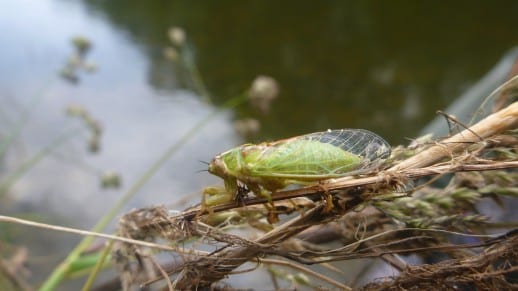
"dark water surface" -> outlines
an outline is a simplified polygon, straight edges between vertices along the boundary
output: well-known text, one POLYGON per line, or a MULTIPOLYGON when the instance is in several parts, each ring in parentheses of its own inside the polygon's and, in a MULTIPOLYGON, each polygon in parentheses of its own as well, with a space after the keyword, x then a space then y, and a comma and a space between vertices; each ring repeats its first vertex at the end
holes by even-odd
MULTIPOLYGON (((364 128, 377 132, 393 144, 406 143, 405 137, 413 137, 442 109, 478 80, 510 49, 518 44, 516 25, 518 1, 329 1, 316 2, 302 1, 88 1, 41 0, 0 2, 0 129, 0 137, 6 137, 19 124, 27 110, 31 112, 20 133, 1 161, 0 176, 2 180, 66 130, 85 127, 79 122, 65 115, 65 108, 70 104, 83 106, 103 127, 100 151, 94 155, 86 151, 89 131, 81 131, 17 179, 0 205, 0 211, 19 216, 36 213, 40 220, 66 225, 88 228, 119 199, 159 155, 176 142, 200 120, 214 111, 226 101, 247 89, 256 75, 270 75, 278 81, 281 90, 269 114, 264 115, 245 105, 217 116, 171 158, 130 202, 127 208, 161 204, 173 205, 179 198, 190 197, 190 203, 198 202, 201 187, 222 182, 206 173, 195 173, 205 167, 199 160, 208 161, 215 154, 246 141, 233 130, 232 121, 252 116, 260 121, 261 129, 251 140, 273 140, 331 128, 364 128), (188 50, 210 93, 213 105, 203 102, 194 89, 192 78, 184 68, 165 59, 163 49, 170 44, 166 33, 171 26, 181 26, 187 33, 188 50), (57 75, 73 51, 69 40, 77 34, 88 38, 94 45, 85 58, 99 67, 95 73, 79 72, 79 83, 71 84, 57 75), (122 189, 105 191, 99 187, 99 177, 106 169, 120 173, 123 180, 122 189)), ((42 255, 56 263, 67 252, 78 237, 35 232, 39 239, 38 245, 30 247, 33 256, 42 255)), ((44 261, 42 274, 36 273, 36 279, 44 278, 52 262, 44 261)))
POLYGON ((280 97, 270 115, 263 118, 245 109, 238 110, 238 116, 257 116, 263 124, 262 138, 278 138, 330 128, 357 127, 375 130, 395 143, 402 143, 405 137, 411 137, 434 116, 436 110, 444 107, 469 86, 480 78, 505 52, 518 43, 518 33, 513 22, 518 9, 518 3, 511 1, 453 1, 449 2, 397 1, 326 1, 318 3, 306 1, 158 1, 144 4, 137 1, 86 1, 92 9, 104 15, 109 22, 129 34, 133 40, 141 46, 151 61, 148 71, 150 83, 157 88, 168 88, 167 77, 162 75, 164 63, 155 50, 168 44, 163 32, 172 24, 186 29, 196 53, 196 60, 210 90, 219 103, 243 88, 258 74, 271 75, 279 81, 282 89, 280 97))

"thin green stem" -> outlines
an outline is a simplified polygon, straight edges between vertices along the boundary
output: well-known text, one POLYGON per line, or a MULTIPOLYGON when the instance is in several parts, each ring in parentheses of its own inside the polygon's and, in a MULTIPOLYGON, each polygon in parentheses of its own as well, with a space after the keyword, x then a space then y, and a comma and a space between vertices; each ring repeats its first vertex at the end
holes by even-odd
POLYGON ((188 71, 191 77, 193 84, 194 89, 200 96, 205 103, 211 104, 211 97, 201 76, 200 72, 193 59, 192 51, 187 44, 186 44, 178 48, 180 52, 180 59, 188 71))
MULTIPOLYGON (((0 143, 0 157, 4 155, 6 151, 12 143, 19 135, 24 126, 25 126, 30 118, 31 114, 37 107, 40 101, 44 99, 45 94, 39 94, 31 99, 29 103, 22 112, 20 120, 17 123, 9 132, 0 143)), ((45 87, 50 87, 48 82, 45 87)), ((42 91, 45 92, 46 88, 42 91)))
POLYGON ((86 291, 90 290, 94 282, 97 275, 101 269, 104 264, 105 260, 109 257, 111 249, 112 249, 113 245, 113 240, 110 240, 106 246, 103 250, 100 258, 97 262, 92 271, 89 275, 87 280, 84 285, 82 289, 82 291, 86 291))
POLYGON ((78 134, 79 130, 74 129, 65 132, 57 137, 49 144, 38 152, 32 157, 19 166, 19 167, 7 176, 0 184, 0 200, 5 195, 10 187, 25 173, 33 167, 46 156, 48 155, 58 147, 65 142, 75 135, 78 134))

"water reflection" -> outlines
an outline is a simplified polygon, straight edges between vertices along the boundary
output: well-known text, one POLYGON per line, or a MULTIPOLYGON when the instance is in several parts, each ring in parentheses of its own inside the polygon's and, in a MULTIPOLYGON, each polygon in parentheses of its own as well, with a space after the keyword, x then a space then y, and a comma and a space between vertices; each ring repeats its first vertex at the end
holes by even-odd
MULTIPOLYGON (((169 1, 161 3, 140 3, 133 1, 101 1, 89 0, 88 6, 105 16, 113 25, 123 30, 144 47, 151 60, 150 74, 156 77, 155 68, 162 73, 164 64, 155 51, 166 44, 164 33, 172 24, 185 27, 195 50, 197 62, 209 88, 219 103, 247 85, 258 73, 274 76, 281 83, 282 95, 271 115, 264 117, 247 108, 238 109, 238 117, 258 117, 263 125, 262 133, 257 139, 279 138, 328 128, 347 127, 362 127, 377 131, 394 142, 403 142, 405 137, 411 137, 432 118, 436 110, 448 104, 470 84, 477 80, 506 51, 516 42, 518 35, 514 30, 512 20, 517 8, 513 1, 501 1, 489 4, 459 1, 445 5, 407 1, 340 1, 320 3, 316 5, 294 1, 271 2, 267 1, 214 2, 210 1, 198 2, 169 1)), ((164 81, 151 78, 151 82, 158 87, 164 81)))

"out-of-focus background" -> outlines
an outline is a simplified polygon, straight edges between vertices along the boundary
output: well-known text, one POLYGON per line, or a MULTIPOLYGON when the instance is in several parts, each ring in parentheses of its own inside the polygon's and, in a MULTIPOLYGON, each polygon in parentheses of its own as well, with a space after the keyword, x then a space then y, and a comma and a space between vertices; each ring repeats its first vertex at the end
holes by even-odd
MULTIPOLYGON (((2 145, 0 159, 0 213, 81 228, 90 228, 129 188, 160 155, 193 129, 198 122, 220 109, 226 101, 246 92, 258 75, 274 78, 279 93, 266 113, 246 104, 219 113, 193 135, 136 194, 126 205, 125 210, 160 204, 179 209, 198 202, 202 187, 222 182, 208 174, 202 161, 209 161, 215 154, 248 141, 274 140, 332 128, 365 128, 378 133, 394 145, 408 143, 407 138, 415 138, 434 117, 437 110, 445 108, 478 81, 518 43, 516 24, 518 1, 326 1, 321 3, 297 1, 112 1, 19 0, 0 2, 0 139, 2 145), (102 187, 101 177, 120 177, 121 187, 102 187)), ((80 238, 46 231, 0 226, 1 237, 29 247, 34 282, 40 282, 80 238)))

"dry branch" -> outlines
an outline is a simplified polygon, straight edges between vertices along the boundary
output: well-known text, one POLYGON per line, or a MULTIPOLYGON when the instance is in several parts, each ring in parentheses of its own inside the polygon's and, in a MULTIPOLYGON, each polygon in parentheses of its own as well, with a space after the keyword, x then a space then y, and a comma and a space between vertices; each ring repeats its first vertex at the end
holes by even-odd
POLYGON ((451 137, 444 140, 439 144, 432 147, 392 167, 389 171, 394 171, 412 168, 425 167, 439 161, 454 152, 462 150, 474 143, 481 142, 481 138, 487 138, 503 132, 507 130, 511 130, 516 128, 518 124, 518 102, 514 102, 510 106, 490 115, 481 121, 467 129, 451 137))
POLYGON ((508 282, 505 276, 512 276, 512 272, 518 272, 518 232, 514 231, 504 236, 492 240, 488 242, 491 246, 486 249, 480 254, 465 258, 448 260, 431 265, 410 266, 398 276, 392 279, 381 282, 374 282, 366 285, 362 290, 427 290, 429 289, 446 290, 508 290, 512 285, 518 289, 518 281, 513 284, 508 282))

